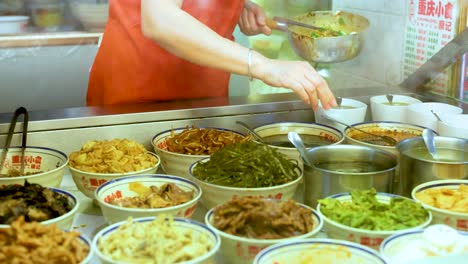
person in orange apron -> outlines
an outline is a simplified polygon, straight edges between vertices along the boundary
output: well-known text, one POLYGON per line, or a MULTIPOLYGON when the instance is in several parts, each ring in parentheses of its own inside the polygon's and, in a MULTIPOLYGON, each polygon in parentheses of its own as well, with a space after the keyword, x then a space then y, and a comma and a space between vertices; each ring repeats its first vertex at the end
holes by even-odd
POLYGON ((238 23, 244 34, 250 35, 262 33, 268 35, 272 32, 265 24, 265 15, 262 9, 251 1, 240 0, 109 0, 109 17, 104 33, 102 42, 91 70, 87 96, 87 106, 93 106, 152 102, 211 97, 227 97, 230 72, 259 79, 271 86, 288 88, 297 93, 302 100, 316 108, 319 100, 326 109, 337 104, 327 84, 308 62, 272 60, 234 42, 233 31, 238 23))

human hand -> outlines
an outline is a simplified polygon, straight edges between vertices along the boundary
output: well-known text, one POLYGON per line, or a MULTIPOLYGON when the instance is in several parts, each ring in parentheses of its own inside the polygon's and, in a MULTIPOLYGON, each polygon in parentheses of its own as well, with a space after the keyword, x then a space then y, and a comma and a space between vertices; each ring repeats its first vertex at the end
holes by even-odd
POLYGON ((266 24, 266 17, 265 13, 261 7, 254 3, 250 1, 246 1, 239 22, 240 30, 246 35, 256 35, 262 33, 266 35, 271 35, 271 30, 266 24))
POLYGON ((319 100, 325 110, 337 106, 336 100, 327 83, 308 62, 302 61, 293 61, 273 60, 265 58, 258 54, 257 53, 253 60, 252 69, 253 76, 260 79, 267 84, 273 86, 287 88, 292 90, 305 102, 311 105, 314 110, 317 110, 319 100))

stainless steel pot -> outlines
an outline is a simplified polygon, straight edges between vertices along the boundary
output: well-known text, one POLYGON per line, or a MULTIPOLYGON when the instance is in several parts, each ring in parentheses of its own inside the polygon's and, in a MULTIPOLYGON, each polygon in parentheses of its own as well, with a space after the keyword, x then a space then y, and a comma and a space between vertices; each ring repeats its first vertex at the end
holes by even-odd
POLYGON ((292 20, 303 23, 344 32, 348 34, 341 36, 312 37, 313 30, 297 26, 289 26, 285 23, 271 20, 267 20, 267 24, 271 27, 288 33, 289 43, 297 54, 306 60, 318 63, 334 63, 349 60, 357 56, 361 50, 363 41, 363 32, 369 27, 370 23, 365 17, 345 11, 314 11, 292 18, 292 20))
POLYGON ((374 188, 380 192, 393 193, 393 181, 398 163, 396 155, 389 152, 369 147, 352 145, 334 145, 332 146, 323 146, 310 149, 307 152, 307 157, 313 166, 309 166, 304 163, 304 180, 305 184, 304 203, 315 208, 318 200, 334 194, 345 192, 349 192, 356 189, 365 189, 374 188))
POLYGON ((417 137, 404 140, 397 145, 400 155, 400 175, 402 195, 410 197, 412 189, 418 185, 429 181, 445 179, 468 179, 468 140, 459 138, 439 137, 434 137, 437 152, 438 160, 433 159, 426 148, 422 137, 417 137))

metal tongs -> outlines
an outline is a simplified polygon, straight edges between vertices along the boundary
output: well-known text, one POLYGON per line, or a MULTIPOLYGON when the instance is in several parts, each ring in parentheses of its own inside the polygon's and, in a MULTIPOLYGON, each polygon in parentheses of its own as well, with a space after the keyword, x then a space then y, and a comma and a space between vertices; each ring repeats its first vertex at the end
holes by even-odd
POLYGON ((27 109, 23 107, 19 107, 14 113, 10 125, 7 138, 1 155, 0 162, 0 177, 6 177, 7 175, 1 173, 3 169, 7 156, 8 151, 10 147, 12 138, 13 136, 17 121, 19 116, 23 114, 24 115, 23 124, 23 131, 21 149, 21 156, 20 161, 21 159, 20 175, 24 175, 24 157, 26 146, 27 136, 27 132, 29 117, 27 109))

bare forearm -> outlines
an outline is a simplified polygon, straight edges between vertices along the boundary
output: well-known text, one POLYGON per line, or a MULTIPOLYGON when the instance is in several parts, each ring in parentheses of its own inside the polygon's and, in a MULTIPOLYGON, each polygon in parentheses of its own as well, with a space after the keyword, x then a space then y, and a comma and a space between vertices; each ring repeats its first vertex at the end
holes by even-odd
MULTIPOLYGON (((247 61, 248 49, 234 42, 222 37, 181 9, 179 8, 182 1, 166 0, 142 0, 142 29, 144 34, 156 42, 162 47, 177 56, 197 64, 220 69, 239 74, 248 75, 247 61)), ((254 54, 256 62, 265 59, 258 54, 254 54)))

